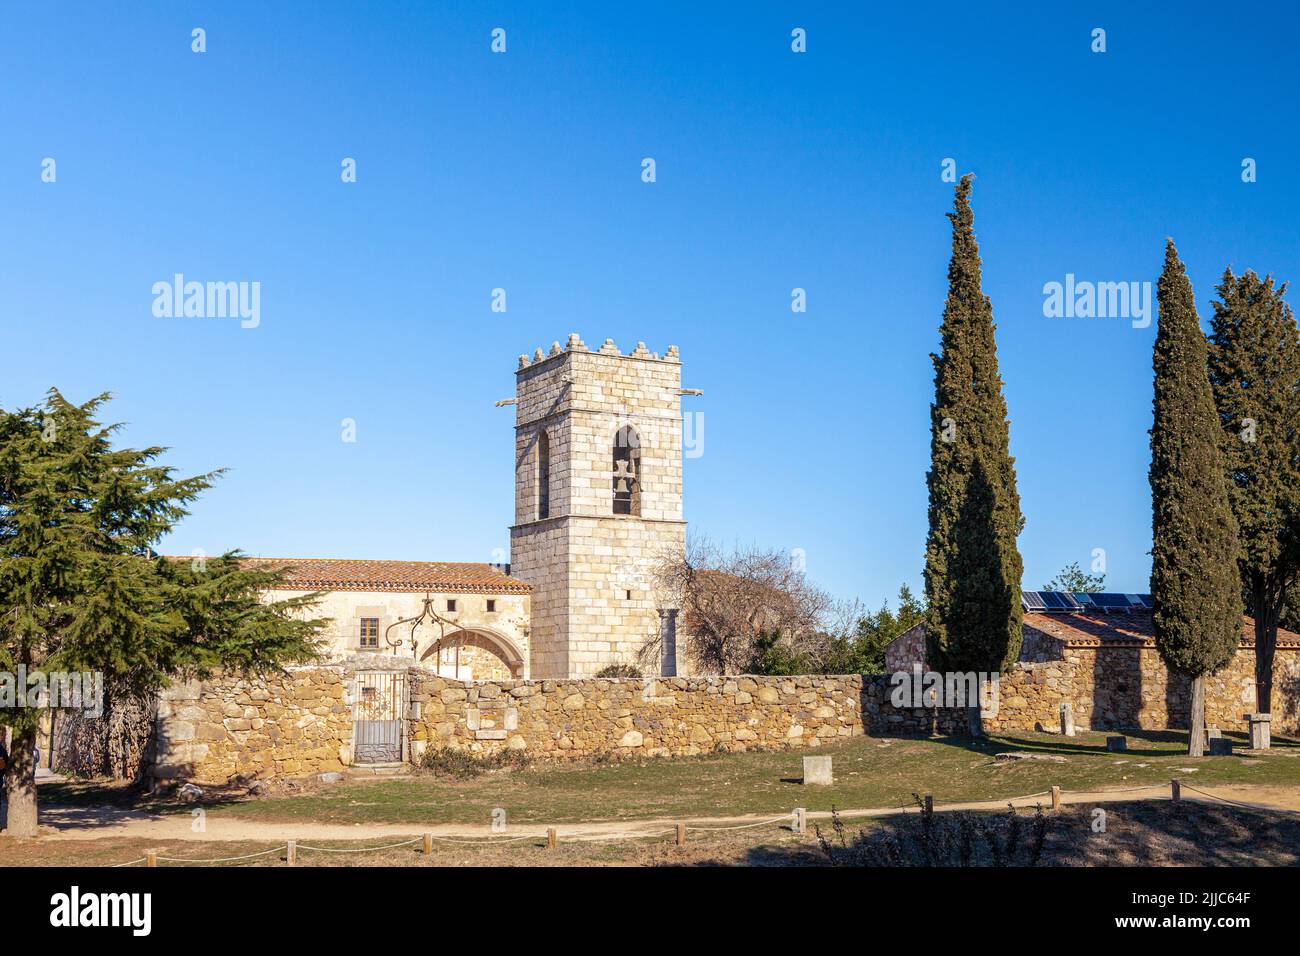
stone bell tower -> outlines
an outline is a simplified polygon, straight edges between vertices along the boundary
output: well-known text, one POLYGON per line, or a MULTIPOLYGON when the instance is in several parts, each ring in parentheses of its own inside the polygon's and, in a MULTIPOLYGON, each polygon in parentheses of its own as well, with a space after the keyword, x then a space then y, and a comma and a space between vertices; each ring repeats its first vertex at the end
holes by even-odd
POLYGON ((676 345, 660 356, 641 343, 626 356, 609 340, 591 352, 576 333, 531 357, 520 355, 516 391, 516 479, 515 522, 511 529, 511 573, 532 584, 530 652, 533 678, 588 677, 613 664, 632 665, 648 676, 676 674, 676 609, 657 590, 654 570, 664 553, 683 549, 681 367, 676 345))

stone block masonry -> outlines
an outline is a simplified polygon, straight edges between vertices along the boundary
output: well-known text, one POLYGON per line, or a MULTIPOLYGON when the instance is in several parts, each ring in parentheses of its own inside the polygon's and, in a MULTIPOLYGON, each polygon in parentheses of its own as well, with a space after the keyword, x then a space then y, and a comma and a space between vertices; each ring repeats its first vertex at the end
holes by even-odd
POLYGON ((352 760, 352 719, 343 667, 314 667, 290 670, 287 674, 260 678, 219 678, 206 682, 193 681, 171 687, 161 695, 156 721, 152 775, 155 779, 223 783, 235 777, 293 777, 343 770, 352 760))
MULTIPOLYGON (((401 658, 371 654, 339 664, 297 669, 269 679, 222 679, 173 687, 161 699, 156 729, 154 777, 222 783, 236 776, 293 777, 340 770, 353 762, 352 689, 356 669, 404 671, 408 698, 403 708, 407 751, 415 761, 431 747, 485 754, 510 748, 545 760, 599 756, 677 756, 762 749, 809 750, 856 735, 907 737, 965 732, 965 712, 946 709, 893 707, 889 675, 770 677, 766 676, 457 681, 401 658)), ((1017 663, 1000 681, 998 714, 984 722, 991 733, 1060 728, 1060 704, 1070 703, 1080 727, 1101 730, 1186 728, 1186 680, 1168 679, 1153 648, 1066 647, 1062 658, 1017 663)), ((1253 700, 1253 653, 1243 647, 1228 669, 1207 682, 1207 717, 1224 730, 1247 732, 1253 700)), ((1274 728, 1285 735, 1300 731, 1300 650, 1279 648, 1276 666, 1274 728)))
MULTIPOLYGON (((441 677, 434 671, 390 658, 386 668, 404 670, 407 678, 406 731, 413 760, 431 746, 483 754, 509 748, 544 758, 581 758, 605 754, 667 756, 792 747, 805 749, 861 733, 862 677, 710 677, 706 678, 462 681, 441 677)), ((263 679, 219 679, 172 688, 160 700, 153 773, 156 779, 224 783, 235 777, 295 777, 340 770, 351 763, 354 745, 351 706, 352 665, 340 664, 294 670, 286 676, 263 679)))
POLYGON ((587 678, 612 665, 652 665, 655 672, 672 673, 677 665, 654 659, 664 613, 676 610, 672 595, 661 594, 655 578, 658 562, 685 549, 685 526, 682 509, 681 362, 675 346, 661 356, 641 344, 625 355, 610 340, 593 352, 573 333, 563 347, 556 341, 548 353, 521 357, 516 381, 515 522, 511 529, 511 573, 532 586, 531 676, 535 678, 587 678), (631 499, 616 502, 616 483, 631 499))
MULTIPOLYGON (((1001 679, 998 715, 985 723, 991 729, 1061 729, 1061 705, 1069 703, 1076 728, 1099 730, 1186 728, 1190 710, 1190 680, 1184 675, 1169 672, 1150 637, 1142 632, 1150 629, 1149 617, 1121 615, 1103 619, 1075 615, 1027 615, 1021 661, 1001 679)), ((1247 715, 1256 711, 1254 642, 1244 638, 1229 665, 1206 680, 1206 723, 1244 733, 1251 729, 1247 715)), ((1300 645, 1293 634, 1283 634, 1275 653, 1273 680, 1273 726, 1286 734, 1300 733, 1300 645)), ((919 626, 898 637, 885 651, 889 672, 909 671, 916 663, 926 670, 924 641, 919 626)), ((897 713, 883 718, 898 725, 903 717, 897 713)))
POLYGON ((860 709, 861 677, 723 677, 510 681, 467 684, 424 675, 411 681, 420 718, 412 728, 413 753, 432 747, 483 753, 507 748, 545 757, 576 758, 612 753, 623 756, 686 756, 712 752, 795 747, 805 748, 862 733, 860 709))

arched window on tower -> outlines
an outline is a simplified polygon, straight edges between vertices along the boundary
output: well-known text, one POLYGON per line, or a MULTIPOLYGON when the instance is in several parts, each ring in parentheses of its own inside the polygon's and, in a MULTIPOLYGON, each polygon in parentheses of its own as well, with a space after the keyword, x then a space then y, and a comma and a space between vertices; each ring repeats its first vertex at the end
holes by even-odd
POLYGON ((539 520, 549 518, 550 492, 549 484, 550 476, 550 459, 549 438, 547 433, 544 429, 539 432, 538 445, 537 500, 537 516, 539 520))
POLYGON ((640 505, 641 451, 639 437, 631 424, 619 429, 615 437, 613 451, 613 514, 640 515, 640 505))

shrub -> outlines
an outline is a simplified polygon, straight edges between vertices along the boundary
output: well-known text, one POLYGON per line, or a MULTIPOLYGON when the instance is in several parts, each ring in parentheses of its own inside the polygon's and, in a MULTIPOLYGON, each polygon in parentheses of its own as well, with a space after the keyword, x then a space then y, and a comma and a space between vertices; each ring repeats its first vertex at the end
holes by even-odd
POLYGON ((422 756, 420 766, 436 775, 459 780, 473 779, 485 773, 520 770, 530 765, 530 759, 524 752, 505 749, 490 753, 476 754, 467 751, 449 748, 427 749, 422 756))
POLYGON ((808 673, 812 669, 806 656, 796 650, 787 642, 783 641, 779 630, 769 633, 761 633, 756 637, 754 645, 754 655, 746 672, 757 675, 778 676, 790 676, 808 673))
POLYGON ((638 669, 632 665, 628 664, 615 664, 607 666, 595 674, 596 678, 625 678, 638 679, 642 676, 638 669))

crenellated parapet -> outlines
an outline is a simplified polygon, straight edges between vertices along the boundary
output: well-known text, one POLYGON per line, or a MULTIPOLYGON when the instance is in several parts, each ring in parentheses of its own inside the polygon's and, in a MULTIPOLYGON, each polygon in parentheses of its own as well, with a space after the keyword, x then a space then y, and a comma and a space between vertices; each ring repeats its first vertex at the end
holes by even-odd
MULTIPOLYGON (((648 361, 656 361, 680 364, 680 354, 677 345, 670 345, 665 353, 661 354, 649 350, 644 341, 639 341, 630 352, 623 353, 611 338, 606 338, 600 347, 595 350, 596 354, 625 357, 648 361)), ((592 352, 577 332, 569 334, 563 347, 558 340, 553 342, 547 352, 538 347, 531 357, 526 354, 521 354, 518 359, 518 370, 524 370, 548 359, 571 352, 592 352)))

